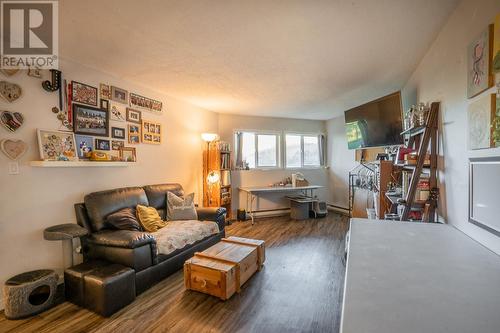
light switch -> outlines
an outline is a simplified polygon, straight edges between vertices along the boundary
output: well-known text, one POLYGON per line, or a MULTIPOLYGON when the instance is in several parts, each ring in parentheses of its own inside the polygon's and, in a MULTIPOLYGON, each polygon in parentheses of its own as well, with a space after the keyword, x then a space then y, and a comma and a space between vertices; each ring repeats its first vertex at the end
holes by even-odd
POLYGON ((19 163, 17 162, 10 162, 8 165, 9 171, 9 175, 18 175, 19 173, 19 163))

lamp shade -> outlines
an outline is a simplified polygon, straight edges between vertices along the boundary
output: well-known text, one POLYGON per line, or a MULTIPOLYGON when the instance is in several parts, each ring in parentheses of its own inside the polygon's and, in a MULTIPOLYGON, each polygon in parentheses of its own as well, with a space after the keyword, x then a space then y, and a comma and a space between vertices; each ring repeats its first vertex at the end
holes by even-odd
POLYGON ((211 171, 207 176, 207 178, 206 180, 209 185, 212 185, 218 183, 220 179, 220 177, 219 173, 215 171, 211 171))
POLYGON ((205 142, 210 142, 214 141, 217 137, 218 135, 214 133, 202 133, 201 136, 202 140, 207 141, 205 142))

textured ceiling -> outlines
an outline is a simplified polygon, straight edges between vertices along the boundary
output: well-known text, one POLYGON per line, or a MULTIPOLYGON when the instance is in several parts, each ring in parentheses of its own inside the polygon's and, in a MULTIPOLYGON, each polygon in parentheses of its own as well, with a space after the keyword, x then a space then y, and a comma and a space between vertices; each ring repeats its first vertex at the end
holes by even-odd
POLYGON ((206 0, 180 0, 176 1, 144 0, 60 0, 60 52, 61 56, 122 77, 207 109, 219 112, 238 114, 316 119, 329 119, 354 106, 400 89, 425 53, 456 4, 457 0, 309 0, 250 0, 246 1, 206 0))

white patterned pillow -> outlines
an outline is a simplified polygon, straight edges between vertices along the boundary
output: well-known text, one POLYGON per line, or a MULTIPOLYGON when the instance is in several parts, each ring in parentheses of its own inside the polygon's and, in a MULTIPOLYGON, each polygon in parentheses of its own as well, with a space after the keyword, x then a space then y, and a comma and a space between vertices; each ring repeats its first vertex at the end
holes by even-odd
POLYGON ((167 221, 178 220, 198 220, 198 218, 194 203, 194 193, 189 194, 182 198, 178 196, 171 192, 167 192, 167 221))

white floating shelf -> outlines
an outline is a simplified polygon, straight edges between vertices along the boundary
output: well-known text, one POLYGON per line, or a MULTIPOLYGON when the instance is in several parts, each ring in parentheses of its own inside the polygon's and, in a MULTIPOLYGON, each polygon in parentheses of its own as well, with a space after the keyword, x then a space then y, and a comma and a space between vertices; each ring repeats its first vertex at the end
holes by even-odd
POLYGON ((58 168, 81 167, 125 167, 136 164, 133 162, 109 161, 31 161, 30 164, 33 167, 46 167, 51 168, 49 167, 55 168, 54 167, 58 168))

